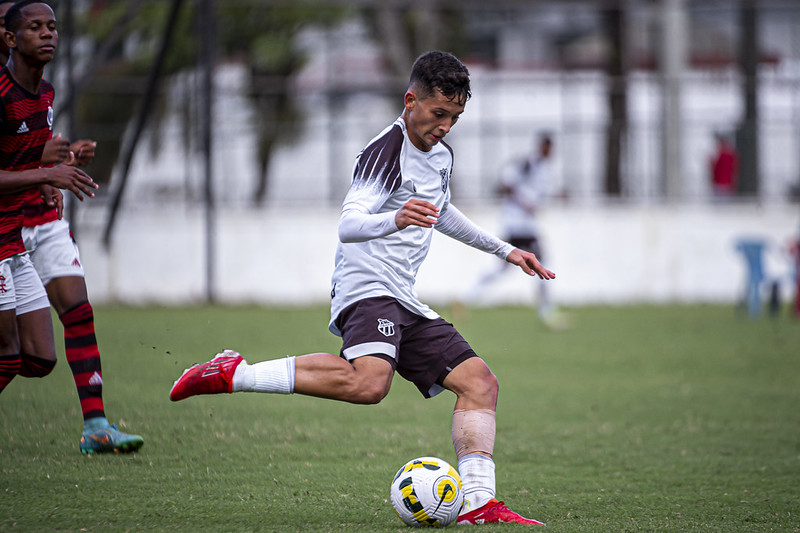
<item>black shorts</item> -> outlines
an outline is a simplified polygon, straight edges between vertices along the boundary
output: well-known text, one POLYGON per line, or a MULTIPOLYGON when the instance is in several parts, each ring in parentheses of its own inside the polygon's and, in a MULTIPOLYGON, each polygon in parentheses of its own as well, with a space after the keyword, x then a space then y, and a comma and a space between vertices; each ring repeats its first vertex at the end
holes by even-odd
POLYGON ((507 241, 514 247, 533 253, 541 263, 543 260, 542 251, 540 243, 538 238, 533 236, 511 236, 507 241))
POLYGON ((441 318, 428 319, 410 311, 392 297, 380 297, 361 300, 345 308, 336 319, 335 324, 342 334, 343 342, 341 356, 350 361, 362 356, 376 356, 386 359, 403 378, 415 384, 427 399, 443 391, 442 382, 452 369, 465 360, 477 355, 452 325, 441 318))

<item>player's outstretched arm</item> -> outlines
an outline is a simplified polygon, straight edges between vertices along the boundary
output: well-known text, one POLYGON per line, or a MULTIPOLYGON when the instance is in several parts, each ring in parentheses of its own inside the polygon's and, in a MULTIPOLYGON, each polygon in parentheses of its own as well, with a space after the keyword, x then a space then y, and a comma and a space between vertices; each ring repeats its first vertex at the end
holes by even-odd
POLYGON ((517 248, 515 248, 508 256, 506 260, 510 263, 517 265, 527 274, 532 276, 536 275, 541 279, 546 280, 555 279, 555 273, 542 266, 534 254, 517 248))

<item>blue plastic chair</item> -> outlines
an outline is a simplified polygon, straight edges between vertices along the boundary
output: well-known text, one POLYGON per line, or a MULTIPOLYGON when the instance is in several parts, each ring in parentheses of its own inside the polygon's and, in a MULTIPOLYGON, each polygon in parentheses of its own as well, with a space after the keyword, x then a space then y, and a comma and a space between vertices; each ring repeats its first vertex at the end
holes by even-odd
POLYGON ((736 249, 743 254, 747 269, 747 283, 745 291, 745 301, 748 313, 752 317, 756 317, 760 316, 762 310, 761 291, 761 286, 765 278, 763 263, 763 253, 766 247, 766 241, 755 239, 743 239, 736 242, 736 249))

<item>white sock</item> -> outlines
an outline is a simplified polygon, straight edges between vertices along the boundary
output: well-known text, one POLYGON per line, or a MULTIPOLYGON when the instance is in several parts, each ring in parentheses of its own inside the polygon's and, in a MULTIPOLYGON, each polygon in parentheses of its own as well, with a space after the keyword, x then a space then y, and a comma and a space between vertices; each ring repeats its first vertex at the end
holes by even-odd
POLYGON ((232 392, 254 392, 288 394, 293 394, 295 378, 295 356, 266 361, 247 366, 244 361, 238 365, 235 371, 232 383, 232 392))
POLYGON ((464 506, 461 514, 476 510, 495 497, 495 465, 492 459, 486 456, 478 454, 468 454, 458 459, 458 469, 464 493, 464 506))

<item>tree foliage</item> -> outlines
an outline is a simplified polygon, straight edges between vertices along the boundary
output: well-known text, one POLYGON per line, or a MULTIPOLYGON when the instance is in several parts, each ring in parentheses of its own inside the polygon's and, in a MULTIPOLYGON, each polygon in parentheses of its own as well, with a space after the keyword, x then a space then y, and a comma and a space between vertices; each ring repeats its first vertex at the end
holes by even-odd
MULTIPOLYGON (((341 20, 348 12, 345 8, 327 5, 323 0, 302 0, 291 2, 266 2, 262 0, 231 0, 215 3, 215 25, 214 29, 199 27, 197 1, 185 1, 162 69, 167 81, 154 104, 155 112, 151 115, 152 148, 160 145, 160 127, 171 105, 183 124, 183 144, 189 154, 197 149, 195 114, 199 47, 203 39, 214 38, 217 63, 237 62, 247 66, 247 94, 256 116, 257 157, 261 171, 253 199, 258 202, 266 196, 268 182, 267 167, 276 143, 292 140, 299 131, 303 118, 291 89, 291 79, 304 65, 306 58, 295 46, 295 39, 299 31, 310 25, 331 25, 341 20), (167 99, 170 89, 183 95, 176 105, 167 99)), ((93 59, 86 69, 91 81, 85 85, 76 98, 76 132, 80 136, 91 136, 102 143, 91 173, 100 183, 109 181, 121 149, 124 132, 140 105, 145 79, 153 64, 160 44, 171 3, 163 0, 138 0, 136 7, 129 2, 105 0, 92 0, 77 18, 77 33, 93 59)))

